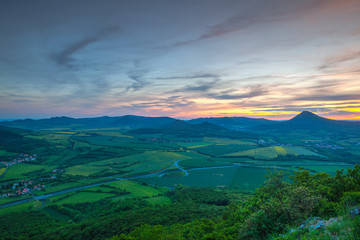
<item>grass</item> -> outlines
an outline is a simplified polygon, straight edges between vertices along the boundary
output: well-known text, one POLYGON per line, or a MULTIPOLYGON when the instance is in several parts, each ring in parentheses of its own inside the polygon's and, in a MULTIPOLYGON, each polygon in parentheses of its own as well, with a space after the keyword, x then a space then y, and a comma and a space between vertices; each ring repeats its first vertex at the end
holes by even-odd
POLYGON ((123 195, 117 198, 119 199, 135 197, 151 197, 164 193, 166 190, 166 188, 159 188, 141 184, 136 182, 125 180, 119 180, 121 181, 117 181, 109 183, 107 185, 115 187, 130 192, 130 194, 123 195))
POLYGON ((228 168, 223 168, 189 171, 189 176, 168 176, 147 178, 139 179, 144 182, 151 184, 163 186, 172 187, 176 186, 180 184, 183 185, 201 187, 206 187, 210 186, 217 187, 229 187, 236 188, 248 191, 253 191, 263 183, 265 179, 265 175, 269 174, 267 169, 261 168, 239 167, 226 167, 228 168))
POLYGON ((169 167, 174 163, 176 159, 182 159, 187 157, 178 153, 170 152, 147 151, 143 153, 135 154, 130 156, 126 156, 119 158, 109 159, 97 162, 92 163, 92 165, 100 166, 109 165, 113 165, 114 167, 119 166, 124 171, 128 171, 127 176, 132 175, 136 175, 159 171, 160 170, 169 167))
POLYGON ((66 174, 71 175, 88 176, 105 171, 105 170, 109 169, 109 167, 103 166, 104 167, 94 166, 81 165, 77 165, 67 169, 66 174))
POLYGON ((200 147, 211 145, 215 143, 209 142, 180 142, 177 144, 183 147, 191 148, 195 148, 200 147))
POLYGON ((228 154, 224 155, 232 157, 236 156, 240 156, 249 157, 257 159, 262 159, 266 160, 273 159, 279 156, 291 155, 296 156, 300 155, 311 156, 322 156, 309 150, 305 149, 301 147, 289 147, 275 146, 271 146, 269 147, 265 147, 259 148, 228 154))
POLYGON ((72 204, 90 202, 94 202, 98 201, 102 199, 114 197, 115 195, 116 194, 106 193, 86 192, 78 192, 74 194, 62 195, 59 196, 61 197, 56 197, 50 198, 51 204, 55 203, 55 204, 59 205, 66 204, 72 204))
POLYGON ((14 206, 2 209, 1 208, 0 215, 1 216, 10 213, 18 212, 22 212, 27 211, 33 209, 38 209, 42 206, 42 202, 40 201, 33 201, 31 202, 14 206))
POLYGON ((242 151, 230 154, 226 154, 225 156, 229 156, 234 157, 232 156, 239 157, 237 156, 251 157, 257 159, 272 159, 277 157, 280 155, 286 155, 286 150, 281 147, 276 148, 274 147, 262 147, 264 148, 260 148, 242 151))
POLYGON ((254 149, 257 146, 251 145, 245 145, 233 144, 230 144, 226 145, 211 145, 203 147, 201 147, 193 149, 194 150, 207 155, 214 156, 221 156, 223 155, 246 150, 254 149))
POLYGON ((5 150, 0 150, 0 156, 3 157, 14 157, 18 154, 8 152, 5 150))
POLYGON ((86 142, 92 145, 111 146, 119 146, 125 143, 132 141, 132 138, 126 137, 107 136, 101 135, 97 135, 95 136, 73 136, 72 139, 75 140, 79 141, 86 142))
POLYGON ((329 173, 330 174, 334 176, 336 175, 337 170, 340 170, 346 168, 345 166, 340 166, 342 165, 336 166, 332 166, 324 165, 320 166, 308 165, 305 164, 300 167, 302 168, 318 172, 318 173, 323 172, 329 173))
POLYGON ((44 165, 40 165, 25 163, 19 163, 21 164, 14 165, 9 167, 7 172, 5 174, 1 179, 1 181, 5 181, 13 179, 18 179, 29 178, 25 175, 35 171, 43 170, 45 172, 49 172, 54 168, 51 166, 44 165))
POLYGON ((0 171, 0 176, 5 172, 6 168, 1 168, 0 171))
POLYGON ((75 182, 69 182, 53 186, 48 187, 47 185, 46 188, 46 193, 56 192, 59 191, 72 188, 77 187, 94 184, 97 183, 104 182, 110 180, 107 178, 98 178, 96 179, 87 179, 79 180, 75 182))
POLYGON ((196 159, 186 159, 179 162, 179 165, 186 168, 194 168, 209 167, 222 166, 231 164, 224 162, 219 162, 214 160, 203 158, 198 158, 196 159))

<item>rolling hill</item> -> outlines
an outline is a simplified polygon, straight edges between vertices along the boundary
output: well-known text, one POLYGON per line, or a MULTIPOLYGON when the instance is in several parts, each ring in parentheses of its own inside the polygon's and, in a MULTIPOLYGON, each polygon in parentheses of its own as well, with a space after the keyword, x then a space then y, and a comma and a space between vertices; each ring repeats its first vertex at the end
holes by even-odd
POLYGON ((21 134, 26 134, 28 135, 32 133, 29 131, 18 129, 4 127, 0 126, 0 149, 9 152, 20 153, 27 152, 32 152, 39 148, 44 147, 49 147, 50 145, 48 142, 41 140, 26 137, 21 134))
POLYGON ((144 117, 140 116, 124 115, 126 116, 115 117, 111 117, 103 116, 105 117, 85 118, 72 118, 61 116, 63 117, 54 117, 47 119, 34 120, 30 119, 10 121, 5 121, 0 123, 2 126, 18 128, 33 130, 52 129, 58 128, 77 129, 105 128, 128 127, 126 128, 154 127, 170 123, 171 122, 176 120, 168 117, 144 117))
POLYGON ((254 131, 282 133, 288 133, 292 131, 300 131, 312 134, 312 135, 331 134, 360 134, 360 122, 356 122, 341 120, 334 120, 321 117, 311 112, 307 111, 303 111, 303 112, 289 120, 276 123, 276 124, 258 126, 253 128, 254 131))
POLYGON ((235 130, 246 129, 255 127, 261 125, 270 125, 275 124, 279 121, 266 120, 268 119, 260 118, 236 117, 219 117, 215 118, 211 117, 209 118, 200 118, 189 120, 188 122, 192 124, 198 124, 202 123, 207 122, 219 125, 225 128, 235 130))
POLYGON ((178 137, 190 138, 209 137, 219 137, 239 139, 240 138, 256 138, 256 135, 251 133, 245 132, 235 131, 229 130, 223 127, 209 122, 205 122, 198 124, 192 124, 185 121, 180 120, 176 120, 176 121, 158 128, 141 128, 130 131, 129 133, 134 134, 142 135, 143 134, 160 134, 169 136, 170 135, 178 137))

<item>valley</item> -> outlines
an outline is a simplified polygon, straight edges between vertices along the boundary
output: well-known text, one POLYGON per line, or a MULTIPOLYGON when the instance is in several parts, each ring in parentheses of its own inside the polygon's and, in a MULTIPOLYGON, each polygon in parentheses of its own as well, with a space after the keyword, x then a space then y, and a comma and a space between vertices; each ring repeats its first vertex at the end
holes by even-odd
MULTIPOLYGON (((137 126, 127 123, 117 127, 103 127, 96 128, 91 124, 91 128, 77 125, 48 121, 45 128, 41 125, 45 121, 39 120, 40 125, 30 125, 25 129, 0 126, 0 156, 1 160, 0 175, 0 217, 8 214, 40 212, 45 213, 53 221, 72 221, 78 224, 82 223, 81 217, 74 217, 79 213, 76 206, 84 206, 88 204, 118 204, 130 201, 140 201, 147 206, 160 207, 171 206, 176 203, 170 196, 172 192, 182 188, 209 189, 215 194, 235 197, 229 202, 238 203, 254 195, 257 189, 263 185, 269 174, 281 171, 290 177, 298 170, 308 171, 312 174, 324 172, 334 177, 340 169, 353 169, 360 161, 360 138, 356 132, 350 134, 347 127, 342 131, 332 132, 328 130, 324 136, 322 131, 301 131, 295 126, 285 134, 279 126, 283 122, 273 122, 267 127, 253 123, 248 127, 238 131, 231 127, 222 126, 207 122, 173 120, 162 125, 153 124, 154 120, 144 119, 141 122, 137 116, 137 126)), ((211 208, 209 204, 201 214, 208 214, 211 208)), ((23 123, 17 120, 18 128, 23 123)), ((4 125, 14 125, 11 121, 4 125)))

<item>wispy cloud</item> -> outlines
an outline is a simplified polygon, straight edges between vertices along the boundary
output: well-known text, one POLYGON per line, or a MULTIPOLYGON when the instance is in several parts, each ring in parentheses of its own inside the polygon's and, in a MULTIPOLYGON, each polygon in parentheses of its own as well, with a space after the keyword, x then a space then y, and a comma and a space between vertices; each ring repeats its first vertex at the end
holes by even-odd
POLYGON ((325 70, 330 69, 339 65, 350 61, 355 60, 360 58, 360 51, 347 51, 346 53, 339 55, 331 57, 325 60, 325 62, 320 66, 319 67, 320 70, 325 70))
POLYGON ((214 74, 207 73, 203 74, 198 74, 183 76, 179 76, 165 77, 161 77, 155 78, 159 80, 164 80, 181 79, 192 79, 209 78, 220 79, 220 75, 214 74))
POLYGON ((282 21, 286 20, 290 18, 295 18, 301 16, 305 13, 326 5, 326 1, 322 0, 315 0, 313 1, 305 1, 301 2, 301 6, 297 6, 297 8, 292 8, 291 4, 288 5, 282 1, 276 2, 275 3, 271 2, 258 2, 258 5, 255 10, 250 10, 228 18, 222 22, 211 26, 206 27, 204 32, 198 37, 193 39, 182 41, 177 42, 168 47, 177 47, 186 45, 194 43, 200 41, 213 38, 222 36, 234 32, 244 30, 254 25, 258 24, 271 22, 278 21, 282 21))
POLYGON ((238 93, 238 90, 236 89, 227 90, 219 93, 210 93, 206 94, 207 97, 216 99, 221 100, 238 100, 242 99, 253 98, 259 96, 265 95, 269 92, 261 85, 255 85, 245 88, 245 91, 238 93))
POLYGON ((145 87, 150 85, 151 83, 147 81, 143 78, 144 76, 148 71, 149 70, 137 70, 133 71, 129 71, 127 74, 130 79, 134 81, 131 85, 126 88, 126 92, 129 91, 134 91, 132 92, 138 91, 145 87))
POLYGON ((194 85, 188 85, 182 88, 171 91, 168 93, 175 93, 180 92, 184 93, 191 92, 207 92, 212 89, 215 88, 216 84, 221 80, 215 79, 214 80, 210 82, 200 81, 198 82, 194 85))
POLYGON ((61 51, 52 55, 52 59, 54 60, 57 65, 71 67, 71 63, 73 60, 72 56, 77 52, 83 49, 87 46, 95 42, 99 41, 103 39, 109 35, 120 30, 120 28, 116 26, 117 27, 112 27, 104 29, 89 37, 75 42, 61 50, 61 51))
POLYGON ((326 94, 320 95, 322 94, 317 95, 313 94, 295 98, 294 100, 316 101, 336 101, 355 100, 360 100, 360 93, 349 93, 347 94, 326 94))

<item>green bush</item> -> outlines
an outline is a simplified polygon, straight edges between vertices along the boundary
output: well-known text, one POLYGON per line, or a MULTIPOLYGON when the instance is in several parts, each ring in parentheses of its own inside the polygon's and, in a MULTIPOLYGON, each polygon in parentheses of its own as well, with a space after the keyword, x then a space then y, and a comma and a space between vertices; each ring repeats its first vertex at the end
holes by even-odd
POLYGON ((352 208, 360 204, 360 192, 346 192, 341 199, 341 201, 340 201, 342 206, 347 209, 352 208))

